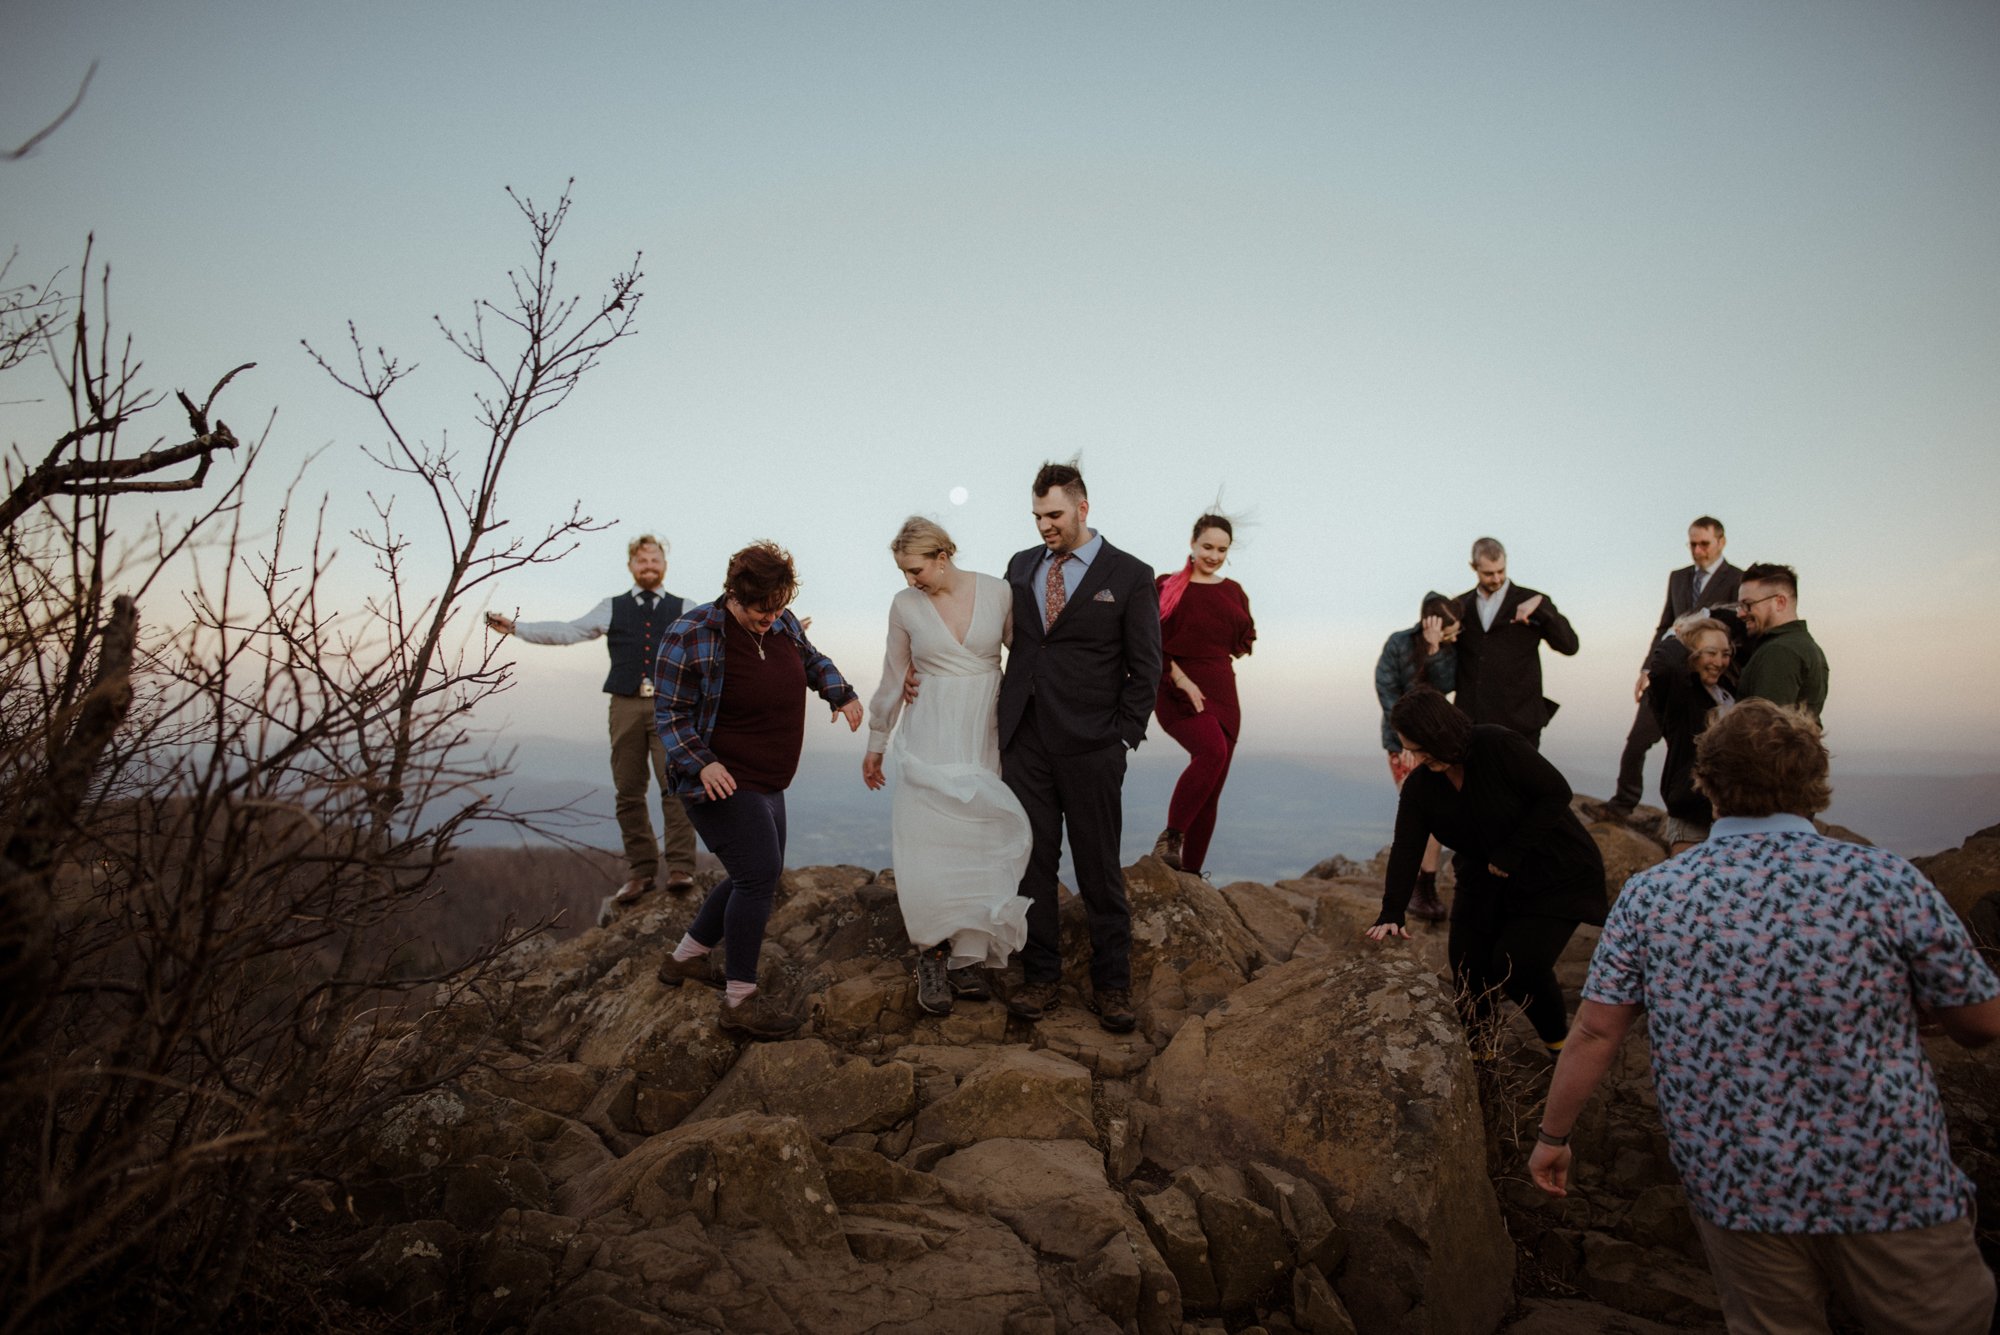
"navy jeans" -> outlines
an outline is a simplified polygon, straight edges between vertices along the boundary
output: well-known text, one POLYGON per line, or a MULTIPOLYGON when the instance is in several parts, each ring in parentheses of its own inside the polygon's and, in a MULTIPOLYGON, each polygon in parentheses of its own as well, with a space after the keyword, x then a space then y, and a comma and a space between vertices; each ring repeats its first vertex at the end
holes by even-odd
POLYGON ((720 801, 685 802, 690 819, 703 842, 722 863, 727 876, 710 891, 687 932, 701 946, 725 945, 727 981, 754 984, 766 926, 783 869, 786 838, 786 814, 784 792, 758 793, 742 789, 720 801))

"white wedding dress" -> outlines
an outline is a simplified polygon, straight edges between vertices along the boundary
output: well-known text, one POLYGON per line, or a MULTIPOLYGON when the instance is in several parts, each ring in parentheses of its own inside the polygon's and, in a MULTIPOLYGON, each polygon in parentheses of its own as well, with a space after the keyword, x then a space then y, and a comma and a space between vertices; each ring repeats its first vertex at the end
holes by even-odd
POLYGON ((954 637, 929 594, 906 588, 892 602, 882 679, 868 710, 871 751, 886 751, 885 770, 893 783, 892 856, 898 895, 909 937, 920 949, 950 941, 950 967, 1002 966, 1026 941, 1029 901, 1017 892, 1030 853, 1031 835, 1025 811, 1000 777, 996 705, 1001 676, 1001 639, 1012 590, 1000 578, 968 572, 974 583, 973 616, 963 645, 954 637), (918 700, 906 707, 901 696, 907 669, 913 665, 920 679, 918 700))

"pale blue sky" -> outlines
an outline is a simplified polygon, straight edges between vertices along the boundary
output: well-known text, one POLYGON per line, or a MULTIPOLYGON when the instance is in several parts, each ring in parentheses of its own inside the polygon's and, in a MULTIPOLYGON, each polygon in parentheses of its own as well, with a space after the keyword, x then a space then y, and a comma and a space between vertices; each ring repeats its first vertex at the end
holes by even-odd
MULTIPOLYGON (((202 388, 237 361, 259 361, 223 403, 239 430, 277 409, 264 504, 308 451, 330 445, 311 476, 353 504, 370 423, 309 367, 297 340, 337 345, 346 320, 424 366, 406 401, 413 421, 469 435, 465 379, 426 322, 464 311, 521 252, 503 184, 546 198, 579 180, 565 269, 581 281, 646 251, 643 330, 529 443, 504 502, 523 525, 582 507, 618 524, 560 566, 510 583, 495 602, 533 617, 575 616, 620 584, 624 536, 645 525, 672 535, 671 589, 707 597, 733 547, 769 535, 798 553, 817 638, 867 688, 896 575, 882 546, 908 512, 941 517, 979 569, 1032 542, 1025 484, 1040 460, 1082 449, 1101 530, 1157 565, 1179 561, 1189 521, 1218 490, 1255 516, 1234 571, 1251 592, 1264 634, 1245 670, 1246 745, 1314 755, 1373 749, 1372 661, 1427 588, 1464 589, 1470 539, 1499 535, 1520 581, 1548 592, 1579 628, 1582 656, 1550 663, 1551 753, 1610 766, 1631 715, 1630 682, 1690 517, 1711 510, 1729 523, 1732 557, 1796 563, 1807 616, 1833 661, 1830 738, 1850 758, 1913 751, 1959 766, 2000 754, 1990 590, 2000 579, 2000 5, 1982 4, 941 5, 117 4, 78 0, 0 10, 0 139, 17 143, 66 101, 90 59, 102 64, 84 108, 29 161, 0 168, 0 234, 30 278, 75 261, 88 230, 115 268, 114 307, 161 385, 202 388)), ((522 683, 491 721, 597 738, 599 650, 521 652, 522 683)), ((8 440, 37 440, 45 419, 18 374, 6 387, 8 440)))

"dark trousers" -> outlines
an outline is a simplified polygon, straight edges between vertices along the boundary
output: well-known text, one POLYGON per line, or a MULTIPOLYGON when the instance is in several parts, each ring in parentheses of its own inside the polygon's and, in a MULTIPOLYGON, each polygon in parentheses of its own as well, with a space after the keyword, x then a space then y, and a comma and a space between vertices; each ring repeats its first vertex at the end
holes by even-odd
POLYGON ((1175 786, 1168 811, 1167 826, 1183 832, 1182 867, 1191 872, 1203 871, 1217 816, 1220 794, 1226 780, 1236 742, 1209 711, 1171 722, 1161 719, 1162 726, 1190 755, 1190 763, 1175 786))
POLYGON ((696 847, 695 832, 679 800, 670 795, 664 744, 657 731, 654 701, 649 697, 608 695, 612 777, 616 796, 615 809, 631 877, 645 880, 656 876, 662 851, 655 843, 647 806, 649 771, 661 795, 665 861, 669 871, 694 871, 696 847))
POLYGON ((1663 734, 1651 707, 1641 699, 1621 755, 1617 782, 1611 805, 1621 809, 1630 809, 1640 802, 1643 792, 1645 761, 1651 747, 1662 740, 1663 734))
POLYGON ((685 802, 686 811, 702 840, 721 862, 727 875, 709 893, 687 932, 697 943, 709 947, 724 943, 727 980, 755 984, 764 933, 784 865, 786 813, 784 792, 758 793, 741 789, 722 801, 685 802))
POLYGON ((1447 953, 1462 1012, 1469 1025, 1491 1021, 1496 991, 1520 1005, 1545 1044, 1564 1040, 1568 1027, 1564 998, 1553 968, 1578 924, 1569 919, 1507 913, 1501 900, 1505 890, 1469 887, 1462 878, 1452 906, 1447 953))
POLYGON ((1019 892, 1030 900, 1027 941, 1021 953, 1025 982, 1049 983, 1061 980, 1058 872, 1065 821, 1081 897, 1086 910, 1092 951, 1091 977, 1094 990, 1130 988, 1130 915, 1119 856, 1122 833, 1122 788, 1127 756, 1122 742, 1081 754, 1053 756, 1038 733, 1032 702, 1002 756, 1003 777, 1029 816, 1033 843, 1019 892))

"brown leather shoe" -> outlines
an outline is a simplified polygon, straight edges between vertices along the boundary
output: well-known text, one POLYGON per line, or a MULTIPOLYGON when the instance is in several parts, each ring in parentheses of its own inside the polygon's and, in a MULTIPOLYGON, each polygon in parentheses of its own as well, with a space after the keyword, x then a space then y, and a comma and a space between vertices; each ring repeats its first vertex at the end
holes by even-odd
POLYGON ((720 1030, 755 1040, 777 1039, 787 1037, 801 1027, 803 1020, 787 1011, 759 991, 735 1006, 724 1004, 719 1011, 718 1024, 720 1030))
POLYGON ((676 987, 685 982, 693 982, 721 990, 726 981, 723 971, 720 951, 712 951, 685 961, 675 960, 671 954, 658 966, 656 977, 663 984, 676 987))
POLYGON ((665 889, 671 894, 682 896, 694 888, 695 882, 693 873, 683 870, 668 871, 664 884, 665 889))
POLYGON ((623 884, 612 897, 612 903, 621 908, 629 905, 656 889, 656 883, 652 877, 634 877, 623 884))
POLYGON ((1093 989, 1089 1007, 1098 1016, 1101 1029, 1114 1033, 1130 1033, 1136 1026, 1136 1014, 1132 1007, 1130 990, 1123 988, 1093 989))
POLYGON ((1043 983, 1027 983, 1012 992, 1007 998, 1005 1004, 1010 1014, 1031 1022, 1038 1021, 1059 1008, 1060 983, 1055 982, 1043 983))

